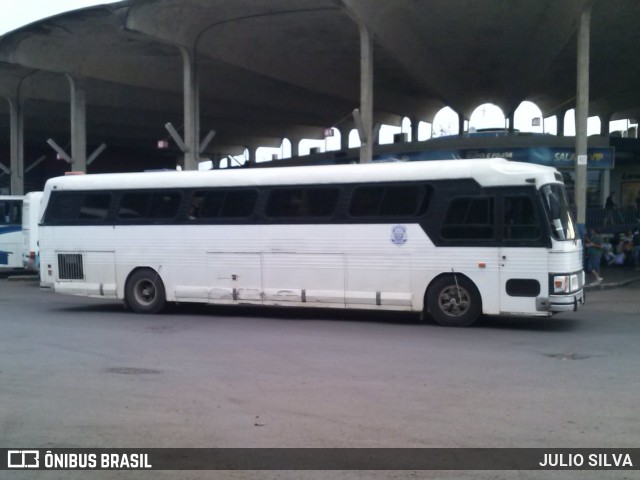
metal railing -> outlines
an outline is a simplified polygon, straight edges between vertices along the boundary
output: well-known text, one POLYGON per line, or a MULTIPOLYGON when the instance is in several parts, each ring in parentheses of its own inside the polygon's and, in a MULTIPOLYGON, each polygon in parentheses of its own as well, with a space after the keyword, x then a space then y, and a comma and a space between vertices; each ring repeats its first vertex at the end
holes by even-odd
POLYGON ((635 206, 627 206, 627 207, 608 209, 600 207, 588 207, 586 211, 586 225, 590 228, 598 228, 603 230, 620 231, 628 229, 634 229, 640 227, 640 213, 635 206))

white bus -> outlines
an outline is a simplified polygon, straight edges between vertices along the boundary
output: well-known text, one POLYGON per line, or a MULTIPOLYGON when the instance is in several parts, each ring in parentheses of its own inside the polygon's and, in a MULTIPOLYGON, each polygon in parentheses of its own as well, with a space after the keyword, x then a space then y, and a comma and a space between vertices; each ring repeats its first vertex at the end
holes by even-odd
POLYGON ((22 255, 24 268, 30 271, 39 272, 39 244, 38 225, 41 214, 41 203, 43 192, 29 192, 24 197, 22 219, 23 244, 22 255))
POLYGON ((11 269, 22 268, 23 264, 23 259, 22 255, 23 249, 22 214, 24 196, 18 196, 4 195, 0 197, 0 269, 11 269))
POLYGON ((38 225, 40 214, 40 204, 43 192, 30 192, 23 196, 0 196, 0 269, 19 269, 24 268, 31 271, 38 271, 37 261, 38 245, 38 225))
POLYGON ((416 311, 428 314, 442 325, 467 326, 482 314, 549 316, 557 312, 574 311, 584 302, 581 245, 571 219, 561 175, 553 168, 498 159, 480 159, 196 172, 161 172, 91 175, 53 178, 47 182, 43 198, 44 214, 40 228, 42 281, 62 293, 123 300, 136 313, 157 313, 169 302, 192 302, 416 311))

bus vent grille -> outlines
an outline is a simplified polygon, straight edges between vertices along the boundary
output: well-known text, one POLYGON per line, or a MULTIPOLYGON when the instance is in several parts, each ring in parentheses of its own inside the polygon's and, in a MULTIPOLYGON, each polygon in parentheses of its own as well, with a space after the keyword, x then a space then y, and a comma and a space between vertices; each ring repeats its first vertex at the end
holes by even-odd
POLYGON ((80 280, 84 279, 83 262, 82 254, 58 254, 58 278, 61 280, 80 280))

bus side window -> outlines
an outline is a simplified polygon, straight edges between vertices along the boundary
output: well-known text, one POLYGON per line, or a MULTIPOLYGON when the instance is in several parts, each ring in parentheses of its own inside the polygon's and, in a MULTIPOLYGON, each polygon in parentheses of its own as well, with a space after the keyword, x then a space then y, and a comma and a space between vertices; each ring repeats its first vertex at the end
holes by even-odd
POLYGON ((431 188, 420 185, 410 185, 406 186, 387 186, 380 210, 380 216, 413 216, 423 214, 426 210, 431 194, 431 188))
POLYGON ((148 215, 150 219, 159 220, 163 219, 168 220, 175 218, 178 212, 182 199, 181 193, 175 191, 166 193, 156 192, 152 195, 151 204, 148 215))
POLYGON ((314 188, 306 191, 306 202, 309 216, 314 217, 328 217, 334 215, 340 192, 337 188, 314 188))
POLYGON ((122 195, 117 212, 117 218, 125 220, 145 218, 148 210, 151 197, 151 193, 147 193, 127 192, 122 195))
POLYGON ((349 214, 354 217, 409 217, 425 214, 433 191, 431 185, 389 185, 387 186, 357 187, 352 194, 349 210, 349 214))
POLYGON ((82 203, 83 194, 77 193, 57 193, 53 197, 50 205, 46 213, 46 221, 61 222, 75 221, 78 219, 80 207, 82 203))
POLYGON ((250 217, 254 213, 257 200, 257 190, 253 189, 228 189, 224 190, 217 190, 199 191, 194 193, 191 198, 190 208, 188 212, 188 219, 191 220, 201 219, 205 220, 222 219, 237 219, 250 217))
POLYGON ((541 233, 533 202, 530 197, 522 196, 504 197, 503 238, 507 240, 527 240, 538 239, 541 233))
POLYGON ((203 204, 205 196, 204 192, 195 192, 189 199, 187 214, 187 220, 196 220, 202 217, 203 204))
POLYGON ((385 187, 381 186, 375 186, 371 187, 357 187, 353 192, 350 203, 349 210, 350 216, 359 217, 374 216, 378 214, 379 208, 384 195, 385 187))
POLYGON ((493 197, 460 197, 452 200, 445 215, 441 234, 443 239, 456 240, 490 240, 494 238, 494 234, 493 197))
POLYGON ((192 215, 193 219, 199 218, 208 219, 218 218, 219 217, 225 194, 223 191, 208 191, 206 192, 198 192, 193 195, 191 202, 193 208, 192 215))
POLYGON ((98 221, 106 219, 111 201, 111 195, 107 193, 85 193, 83 200, 82 205, 79 211, 78 219, 89 221, 93 220, 98 221))
POLYGON ((253 189, 240 189, 236 190, 228 190, 225 195, 220 217, 225 218, 245 218, 250 217, 254 213, 257 201, 258 195, 257 191, 253 189))
POLYGON ((299 187, 293 188, 278 188, 273 190, 269 195, 265 212, 268 217, 278 218, 283 217, 297 218, 314 217, 328 217, 334 214, 339 196, 339 189, 335 188, 311 187, 307 188, 299 187))

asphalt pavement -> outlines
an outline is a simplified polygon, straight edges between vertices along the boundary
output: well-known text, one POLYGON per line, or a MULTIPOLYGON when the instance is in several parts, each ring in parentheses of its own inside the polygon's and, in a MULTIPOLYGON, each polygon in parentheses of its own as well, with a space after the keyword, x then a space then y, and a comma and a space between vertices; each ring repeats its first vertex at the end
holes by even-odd
POLYGON ((600 275, 603 279, 603 282, 599 285, 594 285, 593 274, 586 273, 586 284, 585 289, 587 290, 606 289, 622 287, 636 282, 640 282, 640 271, 628 266, 608 266, 601 268, 600 275))
MULTIPOLYGON (((345 311, 179 305, 160 315, 138 315, 124 309, 119 301, 60 295, 38 287, 38 282, 0 279, 0 432, 5 448, 283 448, 287 447, 372 448, 633 448, 640 434, 638 409, 640 357, 637 342, 640 326, 637 320, 639 281, 633 269, 603 269, 604 285, 617 285, 623 288, 589 292, 586 304, 574 312, 564 312, 552 318, 486 317, 469 329, 443 328, 413 316, 389 312, 345 311)), ((631 480, 638 473, 619 471, 298 471, 155 471, 151 472, 81 471, 2 472, 1 479, 73 480, 102 479, 205 480, 409 480, 414 478, 446 480, 631 480)))

